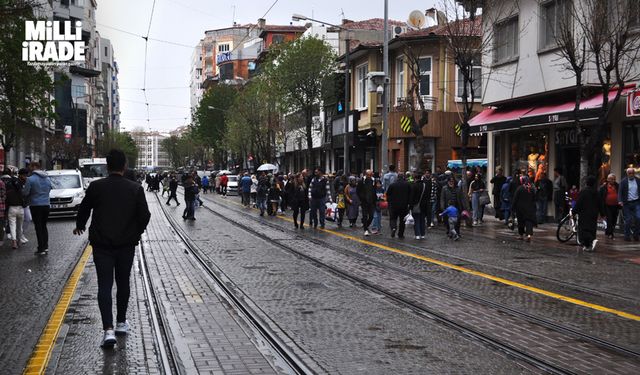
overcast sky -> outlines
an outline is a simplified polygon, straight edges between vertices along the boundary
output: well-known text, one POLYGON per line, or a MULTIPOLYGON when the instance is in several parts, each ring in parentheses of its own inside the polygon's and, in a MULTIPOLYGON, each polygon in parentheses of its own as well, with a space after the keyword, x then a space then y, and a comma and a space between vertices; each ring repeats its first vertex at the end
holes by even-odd
MULTIPOLYGON (((97 28, 101 36, 111 40, 119 67, 119 78, 121 102, 121 127, 126 130, 142 127, 153 130, 169 131, 187 123, 189 116, 189 70, 193 49, 161 42, 150 41, 148 47, 146 85, 148 101, 151 105, 148 124, 142 89, 144 82, 144 41, 141 37, 130 35, 122 31, 140 35, 147 33, 153 0, 98 0, 97 28)), ((204 35, 204 31, 231 26, 234 20, 239 23, 254 23, 263 16, 275 0, 157 0, 149 34, 150 38, 160 39, 194 47, 204 35)), ((279 0, 266 16, 267 24, 289 24, 292 13, 298 13, 332 23, 339 23, 344 12, 345 18, 356 20, 383 17, 384 0, 279 0)), ((423 11, 435 5, 437 0, 416 1, 412 0, 389 0, 389 15, 391 19, 405 21, 412 10, 418 9, 423 11)))

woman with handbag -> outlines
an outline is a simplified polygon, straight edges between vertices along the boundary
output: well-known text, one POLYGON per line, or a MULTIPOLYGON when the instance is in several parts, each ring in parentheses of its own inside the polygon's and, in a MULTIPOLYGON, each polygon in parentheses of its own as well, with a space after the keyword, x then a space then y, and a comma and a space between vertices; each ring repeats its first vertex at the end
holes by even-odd
POLYGON ((473 215, 473 225, 480 225, 483 221, 484 206, 488 203, 487 201, 488 195, 484 181, 482 179, 482 175, 479 173, 474 176, 474 178, 469 187, 469 198, 471 199, 473 215))

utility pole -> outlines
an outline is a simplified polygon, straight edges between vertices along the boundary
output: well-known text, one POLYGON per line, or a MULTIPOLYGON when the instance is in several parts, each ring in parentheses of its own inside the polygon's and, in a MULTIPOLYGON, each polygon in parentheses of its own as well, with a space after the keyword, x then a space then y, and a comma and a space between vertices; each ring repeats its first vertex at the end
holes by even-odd
POLYGON ((384 0, 384 34, 383 57, 383 63, 384 79, 382 100, 383 100, 382 126, 381 149, 381 164, 382 169, 381 174, 382 175, 387 171, 388 167, 388 119, 389 87, 389 55, 388 57, 389 52, 388 48, 389 42, 388 11, 388 0, 384 0))
POLYGON ((343 167, 343 173, 348 176, 350 174, 349 143, 349 123, 350 105, 349 101, 350 93, 350 46, 349 31, 345 30, 346 35, 345 42, 346 48, 345 61, 346 65, 345 70, 345 94, 343 107, 344 117, 344 133, 343 154, 344 158, 343 167))

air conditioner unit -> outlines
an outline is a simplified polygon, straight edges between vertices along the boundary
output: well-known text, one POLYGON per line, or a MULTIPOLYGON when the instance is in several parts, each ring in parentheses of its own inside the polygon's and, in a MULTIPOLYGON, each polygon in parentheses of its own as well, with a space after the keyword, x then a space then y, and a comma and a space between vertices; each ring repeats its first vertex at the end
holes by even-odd
POLYGON ((407 31, 407 27, 405 26, 393 26, 391 32, 391 38, 395 38, 404 33, 407 31))

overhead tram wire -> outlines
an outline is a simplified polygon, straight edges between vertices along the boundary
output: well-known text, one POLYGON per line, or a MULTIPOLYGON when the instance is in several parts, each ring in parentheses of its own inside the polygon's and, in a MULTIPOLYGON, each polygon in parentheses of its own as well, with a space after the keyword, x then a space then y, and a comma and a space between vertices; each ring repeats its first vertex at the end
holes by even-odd
POLYGON ((151 41, 168 44, 172 45, 192 49, 197 47, 195 46, 186 44, 167 40, 149 37, 122 29, 100 23, 97 23, 97 25, 132 36, 151 41))
MULTIPOLYGON (((254 24, 249 30, 247 33, 240 42, 235 45, 233 49, 228 53, 230 53, 234 52, 240 46, 244 43, 251 33, 257 26, 257 24, 254 24)), ((268 14, 278 2, 280 0, 275 0, 267 10, 261 18, 265 19, 268 14)))
POLYGON ((152 23, 155 8, 156 0, 154 0, 152 5, 151 12, 146 35, 144 38, 145 42, 144 61, 143 82, 143 86, 142 90, 144 95, 145 102, 147 115, 147 126, 150 126, 150 113, 148 99, 146 91, 146 82, 147 68, 148 46, 150 30, 152 23))

